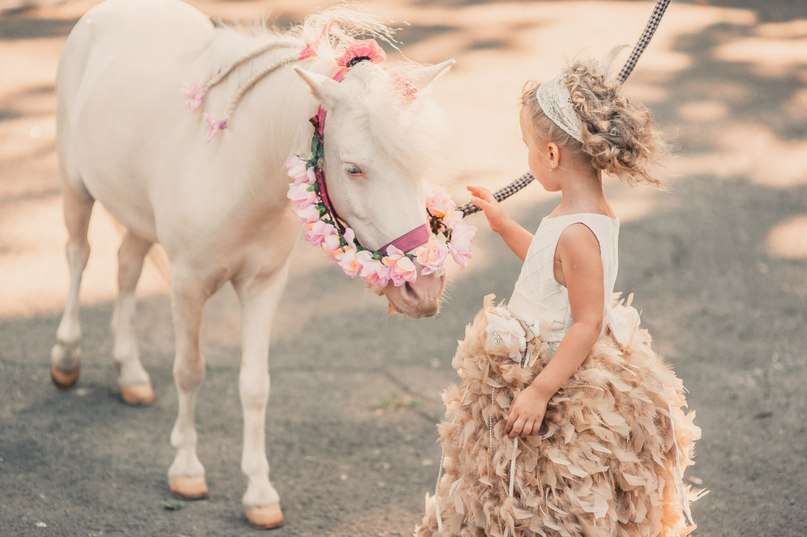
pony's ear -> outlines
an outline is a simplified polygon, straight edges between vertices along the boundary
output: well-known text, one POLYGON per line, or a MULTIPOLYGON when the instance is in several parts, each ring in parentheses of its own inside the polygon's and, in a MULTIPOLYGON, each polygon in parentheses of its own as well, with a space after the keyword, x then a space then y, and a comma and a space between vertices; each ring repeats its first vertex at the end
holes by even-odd
POLYGON ((328 107, 333 107, 342 95, 342 89, 339 83, 328 77, 297 67, 293 67, 296 73, 308 86, 313 96, 323 104, 328 107))
POLYGON ((453 58, 440 63, 415 69, 411 72, 408 76, 416 88, 420 91, 426 90, 438 79, 452 68, 456 62, 453 58))

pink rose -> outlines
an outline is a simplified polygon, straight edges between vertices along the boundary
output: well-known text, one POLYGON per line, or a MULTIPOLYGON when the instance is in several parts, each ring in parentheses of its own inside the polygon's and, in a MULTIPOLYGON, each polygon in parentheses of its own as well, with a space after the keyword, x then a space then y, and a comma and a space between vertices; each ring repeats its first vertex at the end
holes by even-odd
POLYGON ((332 76, 333 80, 342 81, 350 68, 356 63, 350 63, 359 58, 366 58, 375 63, 379 63, 384 61, 386 57, 385 53, 375 40, 369 39, 367 40, 355 40, 348 46, 342 56, 336 60, 338 68, 336 72, 332 76))
POLYGON ((426 206, 430 214, 440 219, 456 209, 456 205, 446 190, 440 187, 432 186, 426 200, 426 206))
POLYGON ((315 168, 307 168, 304 175, 300 175, 293 178, 295 183, 299 183, 309 185, 315 184, 317 179, 316 177, 315 168))
POLYGON ((349 246, 342 249, 336 256, 336 261, 346 275, 352 278, 357 277, 362 269, 362 265, 357 258, 357 252, 355 248, 349 246))
POLYGON ((349 67, 350 62, 357 58, 367 58, 374 63, 379 63, 384 61, 387 56, 375 39, 367 39, 365 40, 354 40, 346 49, 342 56, 336 60, 337 65, 344 67, 349 67))
POLYGON ((372 254, 367 251, 362 251, 357 254, 357 260, 361 266, 360 276, 366 280, 372 286, 382 288, 386 286, 389 281, 390 275, 390 269, 380 261, 372 258, 372 254))
POLYGON ((463 215, 462 211, 458 210, 453 210, 446 215, 442 220, 446 227, 452 229, 456 226, 461 223, 463 219, 463 215))
POLYGON ((285 165, 289 175, 293 177, 296 176, 305 174, 306 168, 306 161, 298 155, 291 155, 286 161, 285 165))
POLYGON ((321 244, 322 249, 332 257, 336 256, 341 247, 339 235, 337 230, 333 228, 334 229, 333 233, 329 233, 325 235, 321 244))
POLYGON ((404 257, 397 261, 390 271, 390 276, 395 286, 398 287, 402 286, 406 282, 414 282, 417 278, 417 270, 416 266, 409 257, 404 257))
POLYGON ((305 223, 313 223, 319 220, 320 217, 319 210, 315 204, 311 204, 303 207, 293 206, 292 209, 298 217, 305 223))
POLYGON ((310 185, 303 183, 294 183, 289 186, 287 197, 292 202, 295 207, 302 208, 315 204, 317 200, 316 193, 308 189, 310 185))
POLYGON ((325 237, 321 245, 321 246, 331 258, 338 262, 341 256, 346 252, 350 250, 355 254, 357 249, 354 247, 355 241, 355 235, 351 228, 347 227, 342 234, 342 237, 348 245, 344 246, 341 245, 341 240, 338 233, 334 233, 325 237))
POLYGON ((291 156, 286 162, 286 166, 288 174, 293 180, 294 184, 301 183, 312 184, 316 182, 316 176, 313 168, 308 168, 306 161, 298 156, 291 156))
POLYGON ((327 240, 338 233, 337 232, 336 228, 332 225, 319 220, 306 226, 305 240, 314 245, 322 245, 327 240))
POLYGON ((387 255, 382 259, 383 264, 389 268, 390 273, 390 277, 395 287, 400 287, 406 282, 412 282, 416 280, 417 276, 417 270, 415 264, 401 250, 394 246, 389 246, 387 250, 387 255))
POLYGON ((416 259, 418 264, 422 266, 422 274, 427 275, 438 272, 442 269, 449 252, 447 246, 442 241, 432 238, 427 244, 420 247, 417 251, 417 255, 416 259))
POLYGON ((449 245, 449 252, 456 263, 461 267, 465 268, 471 256, 471 246, 472 240, 476 232, 476 228, 468 224, 457 224, 452 231, 451 241, 449 245))
POLYGON ((355 234, 353 230, 349 227, 345 227, 345 229, 343 235, 349 247, 354 247, 355 243, 355 234))

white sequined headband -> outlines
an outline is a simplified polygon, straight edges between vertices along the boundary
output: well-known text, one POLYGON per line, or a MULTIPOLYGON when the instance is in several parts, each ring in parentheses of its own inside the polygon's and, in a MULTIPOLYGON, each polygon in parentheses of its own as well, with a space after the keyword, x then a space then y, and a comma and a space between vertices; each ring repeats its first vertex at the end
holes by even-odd
POLYGON ((537 102, 544 114, 566 133, 576 140, 582 142, 582 124, 572 105, 570 93, 563 80, 563 75, 541 84, 536 93, 537 102))

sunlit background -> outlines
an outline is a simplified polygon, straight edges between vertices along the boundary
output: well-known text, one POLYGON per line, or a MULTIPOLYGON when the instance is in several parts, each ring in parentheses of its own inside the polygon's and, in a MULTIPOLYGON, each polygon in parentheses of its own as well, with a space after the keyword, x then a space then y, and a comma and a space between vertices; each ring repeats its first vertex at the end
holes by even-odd
MULTIPOLYGON (((807 334, 807 4, 800 1, 673 1, 657 35, 626 87, 627 94, 649 105, 668 138, 671 153, 659 170, 666 189, 628 188, 612 180, 607 190, 622 221, 619 289, 633 292, 659 349, 682 376, 704 432, 691 480, 713 491, 694 508, 703 536, 803 536, 807 530, 807 431, 803 417, 807 411, 807 334)), ((124 408, 116 399, 108 322, 114 297, 119 230, 108 214, 96 210, 89 233, 92 253, 83 284, 83 377, 76 391, 58 394, 48 380, 49 352, 68 287, 55 146, 54 76, 61 47, 73 24, 95 1, 0 0, 0 492, 0 527, 16 529, 8 535, 241 535, 248 529, 239 517, 241 425, 237 389, 239 319, 232 291, 224 289, 206 309, 205 346, 209 369, 199 408, 200 453, 211 480, 211 500, 168 512, 161 503, 168 495, 163 476, 173 454, 167 440, 177 403, 171 379, 172 336, 165 276, 150 262, 141 278, 138 326, 145 363, 154 380, 159 402, 149 410, 124 408)), ((441 416, 440 390, 456 377, 449 363, 456 342, 488 291, 506 299, 518 272, 518 262, 475 216, 480 231, 471 268, 454 276, 441 317, 418 322, 387 317, 384 302, 346 279, 317 252, 301 244, 294 255, 293 272, 276 324, 270 360, 272 376, 269 435, 271 474, 286 507, 289 525, 275 535, 408 535, 420 516, 423 496, 433 484, 439 457, 434 426, 441 416)), ((525 154, 518 129, 518 98, 524 81, 552 76, 565 62, 580 57, 604 57, 614 45, 634 43, 650 12, 653 2, 567 1, 380 0, 359 5, 401 28, 402 53, 423 64, 454 57, 458 64, 433 90, 450 124, 450 137, 429 180, 446 185, 459 201, 465 201, 464 185, 474 183, 496 188, 525 171, 525 154)), ((234 1, 197 0, 190 2, 212 16, 236 25, 265 17, 282 29, 333 3, 312 0, 234 1)), ((556 199, 532 186, 505 204, 522 223, 534 228, 556 199)))

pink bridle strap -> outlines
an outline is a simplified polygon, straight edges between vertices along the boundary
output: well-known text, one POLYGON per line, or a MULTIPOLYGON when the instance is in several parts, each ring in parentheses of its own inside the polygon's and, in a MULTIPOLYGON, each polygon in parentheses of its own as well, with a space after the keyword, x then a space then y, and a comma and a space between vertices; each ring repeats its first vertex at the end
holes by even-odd
POLYGON ((410 251, 428 242, 431 234, 430 227, 426 224, 422 224, 380 248, 379 251, 385 253, 390 246, 394 246, 405 253, 410 251))

